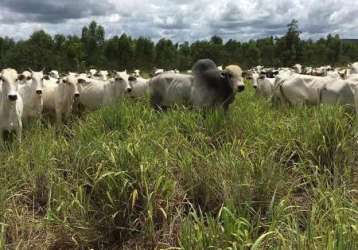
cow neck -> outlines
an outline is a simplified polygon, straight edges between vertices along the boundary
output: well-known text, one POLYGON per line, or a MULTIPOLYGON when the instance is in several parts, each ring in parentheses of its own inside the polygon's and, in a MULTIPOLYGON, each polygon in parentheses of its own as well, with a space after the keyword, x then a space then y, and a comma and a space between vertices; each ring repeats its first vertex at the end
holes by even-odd
POLYGON ((72 105, 73 100, 73 96, 72 96, 67 92, 71 92, 67 90, 69 89, 63 84, 61 84, 60 87, 61 98, 63 98, 64 102, 63 102, 66 106, 68 105, 72 105))
POLYGON ((6 95, 3 94, 2 96, 1 109, 1 113, 4 119, 8 119, 9 118, 11 114, 16 113, 16 105, 17 101, 15 101, 12 103, 11 103, 7 100, 6 95))

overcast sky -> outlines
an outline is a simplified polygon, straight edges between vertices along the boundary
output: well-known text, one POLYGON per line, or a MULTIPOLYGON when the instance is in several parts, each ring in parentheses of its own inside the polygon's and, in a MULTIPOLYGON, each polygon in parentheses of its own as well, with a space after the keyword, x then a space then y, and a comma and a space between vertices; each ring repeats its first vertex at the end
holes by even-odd
POLYGON ((177 41, 205 39, 215 35, 221 36, 225 39, 247 40, 251 38, 258 38, 270 35, 282 35, 286 30, 286 26, 293 18, 297 19, 304 38, 317 38, 325 36, 329 33, 338 34, 343 38, 358 38, 358 0, 215 0, 101 0, 0 0, 0 36, 9 36, 16 39, 27 38, 33 31, 43 29, 51 34, 80 34, 83 26, 94 20, 105 27, 107 37, 124 32, 135 37, 142 36, 150 37, 156 40, 162 37, 170 38, 177 41))

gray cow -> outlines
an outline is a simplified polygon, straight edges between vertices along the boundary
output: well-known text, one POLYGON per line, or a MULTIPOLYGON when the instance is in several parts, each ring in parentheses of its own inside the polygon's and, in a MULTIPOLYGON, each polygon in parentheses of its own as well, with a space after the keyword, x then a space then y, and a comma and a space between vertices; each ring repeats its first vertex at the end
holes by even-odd
POLYGON ((180 105, 191 106, 195 108, 208 108, 220 106, 227 110, 229 106, 234 100, 236 92, 241 91, 244 89, 233 75, 231 72, 218 70, 216 65, 211 59, 201 59, 195 63, 192 69, 193 75, 164 73, 154 77, 149 82, 149 90, 151 105, 156 109, 161 110, 174 105, 180 105))

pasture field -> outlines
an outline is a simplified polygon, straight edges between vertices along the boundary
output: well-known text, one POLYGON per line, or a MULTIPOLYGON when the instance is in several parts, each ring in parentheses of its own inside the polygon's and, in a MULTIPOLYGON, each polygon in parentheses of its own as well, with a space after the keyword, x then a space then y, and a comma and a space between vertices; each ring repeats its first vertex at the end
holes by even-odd
POLYGON ((149 108, 145 101, 124 100, 113 106, 104 108, 74 121, 64 128, 56 128, 48 122, 29 124, 24 130, 23 144, 15 143, 0 150, 0 249, 358 249, 358 137, 357 120, 354 115, 337 106, 307 107, 275 107, 265 100, 255 97, 253 90, 248 88, 238 96, 226 115, 219 112, 204 114, 181 108, 176 108, 164 113, 158 113, 149 108))

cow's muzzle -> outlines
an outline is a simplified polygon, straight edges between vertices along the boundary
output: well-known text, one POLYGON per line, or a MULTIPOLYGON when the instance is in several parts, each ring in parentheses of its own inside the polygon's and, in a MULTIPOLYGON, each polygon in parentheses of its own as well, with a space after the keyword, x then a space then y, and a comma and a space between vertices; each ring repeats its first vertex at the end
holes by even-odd
POLYGON ((16 101, 18 97, 16 96, 18 95, 8 95, 9 100, 12 101, 16 101))
POLYGON ((126 91, 128 93, 132 92, 132 88, 127 88, 126 91))
POLYGON ((75 93, 74 96, 75 98, 79 98, 80 94, 79 93, 75 93))
POLYGON ((245 86, 241 85, 239 86, 238 87, 238 92, 241 92, 245 90, 245 86))
POLYGON ((36 94, 38 95, 42 95, 42 90, 36 90, 36 94))

